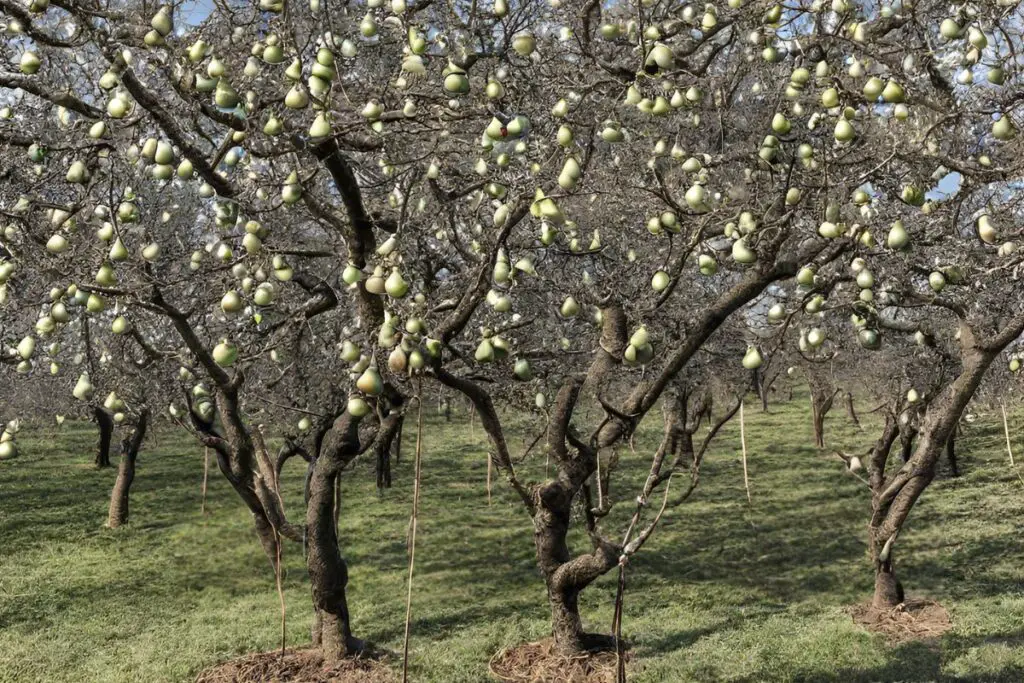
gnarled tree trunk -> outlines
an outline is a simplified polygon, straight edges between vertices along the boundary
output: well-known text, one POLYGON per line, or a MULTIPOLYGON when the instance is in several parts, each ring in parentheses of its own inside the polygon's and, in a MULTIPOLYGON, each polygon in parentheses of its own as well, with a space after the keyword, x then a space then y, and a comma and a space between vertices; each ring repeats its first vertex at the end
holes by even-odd
POLYGON ((114 423, 112 417, 102 407, 96 406, 93 410, 93 419, 97 424, 99 430, 97 450, 94 460, 95 465, 100 468, 111 466, 110 451, 113 437, 114 423))
POLYGON ((938 462, 964 410, 973 396, 985 373, 1000 350, 1020 333, 1020 328, 1012 336, 1006 331, 997 336, 1003 344, 976 345, 971 330, 963 325, 961 339, 963 351, 963 369, 954 381, 929 403, 917 431, 918 438, 912 454, 904 465, 889 478, 884 476, 884 465, 871 473, 873 494, 873 513, 870 526, 872 558, 875 564, 876 586, 873 604, 877 607, 891 606, 902 595, 902 589, 893 572, 893 554, 895 542, 917 500, 934 478, 938 462))
POLYGON ((145 437, 149 414, 148 409, 143 409, 133 432, 122 441, 118 475, 113 488, 108 513, 107 527, 116 528, 126 523, 129 517, 129 498, 130 488, 134 480, 137 457, 145 437))
POLYGON ((613 546, 601 544, 591 553, 572 558, 567 544, 567 535, 570 524, 573 493, 562 482, 550 482, 537 489, 537 512, 534 518, 534 534, 538 566, 545 580, 552 622, 552 632, 555 650, 560 653, 570 655, 597 648, 611 647, 614 641, 608 636, 589 634, 584 631, 578 604, 579 594, 593 581, 617 565, 618 554, 613 546))
MULTIPOLYGON (((346 562, 341 555, 337 533, 338 481, 341 472, 350 461, 372 445, 378 451, 389 451, 397 429, 401 426, 401 412, 396 410, 386 417, 372 438, 360 438, 360 420, 346 413, 336 419, 331 430, 324 436, 318 455, 312 463, 308 484, 306 523, 307 533, 307 568, 310 579, 315 615, 312 638, 321 647, 326 663, 334 662, 363 650, 364 643, 353 636, 347 600, 348 571, 346 562)), ((403 399, 396 394, 390 397, 392 407, 399 407, 403 399)))
MULTIPOLYGON (((879 609, 891 608, 903 601, 903 588, 896 578, 892 558, 892 544, 886 545, 888 538, 881 535, 878 527, 873 524, 869 527, 869 546, 875 574, 875 585, 872 605, 879 609)), ((891 449, 898 436, 902 434, 895 415, 890 411, 886 416, 886 422, 881 436, 874 446, 870 455, 868 475, 872 493, 872 507, 875 512, 879 498, 883 493, 886 482, 885 471, 891 449)))

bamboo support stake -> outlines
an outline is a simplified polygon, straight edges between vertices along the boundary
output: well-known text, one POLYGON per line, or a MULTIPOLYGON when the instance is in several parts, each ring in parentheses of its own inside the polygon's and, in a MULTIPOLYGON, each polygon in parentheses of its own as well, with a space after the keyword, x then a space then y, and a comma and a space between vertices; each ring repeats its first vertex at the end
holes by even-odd
POLYGON ((282 543, 282 537, 275 527, 274 531, 276 540, 276 564, 275 568, 276 580, 276 585, 279 598, 281 614, 281 650, 280 655, 283 660, 286 648, 286 604, 283 589, 283 573, 281 549, 282 543))
POLYGON ((752 503, 748 474, 747 461, 747 451, 745 438, 744 410, 742 400, 739 409, 740 430, 741 450, 742 454, 743 474, 745 488, 748 501, 748 505, 752 503))
POLYGON ((409 562, 407 600, 403 652, 403 668, 402 679, 403 683, 408 683, 408 668, 412 594, 417 524, 420 495, 421 473, 421 459, 423 436, 422 401, 420 397, 422 393, 420 385, 417 400, 417 439, 415 451, 413 503, 410 523, 409 540, 409 562))
POLYGON ((203 477, 201 491, 201 515, 206 516, 206 503, 208 478, 209 462, 209 449, 208 447, 204 449, 204 458, 203 477))
POLYGON ((1008 427, 1007 417, 1004 404, 1000 402, 1001 411, 1007 450, 1011 467, 1015 467, 1008 427))
POLYGON ((488 507, 491 505, 492 491, 492 482, 493 460, 489 450, 487 453, 487 478, 486 482, 487 500, 488 507))

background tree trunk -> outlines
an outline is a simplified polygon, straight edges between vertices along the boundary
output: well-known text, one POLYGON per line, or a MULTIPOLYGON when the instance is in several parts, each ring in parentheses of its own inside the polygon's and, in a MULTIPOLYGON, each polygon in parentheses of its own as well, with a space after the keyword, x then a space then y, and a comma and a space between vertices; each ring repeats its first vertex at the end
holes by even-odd
POLYGON ((863 428, 855 411, 854 400, 851 392, 846 392, 845 399, 848 415, 851 420, 858 429, 863 430, 863 428))
POLYGON ((952 477, 959 477, 959 472, 955 449, 955 429, 954 433, 950 435, 946 442, 946 457, 950 467, 952 477))
POLYGON ((114 423, 111 416, 100 406, 96 406, 93 411, 93 419, 98 424, 99 431, 97 451, 94 460, 96 466, 100 468, 111 466, 110 454, 110 450, 113 437, 114 423))
POLYGON ((141 413, 138 422, 130 436, 126 436, 121 445, 121 452, 117 478, 112 491, 108 514, 107 527, 116 528, 126 523, 129 516, 129 498, 130 488, 134 479, 137 456, 145 437, 149 413, 148 409, 144 409, 141 413))

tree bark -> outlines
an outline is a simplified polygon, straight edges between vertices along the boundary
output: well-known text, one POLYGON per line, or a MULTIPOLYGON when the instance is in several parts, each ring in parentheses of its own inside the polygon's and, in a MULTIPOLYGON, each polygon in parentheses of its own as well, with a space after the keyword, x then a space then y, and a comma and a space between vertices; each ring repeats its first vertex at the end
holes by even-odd
POLYGON ((891 562, 880 562, 876 564, 874 593, 872 601, 872 606, 880 610, 889 610, 904 602, 905 597, 902 585, 896 578, 891 562))
POLYGON ((316 616, 313 641, 319 643, 326 663, 336 662, 362 649, 363 644, 352 635, 346 591, 348 579, 347 565, 340 553, 334 514, 335 507, 336 483, 344 464, 359 453, 358 422, 346 414, 336 420, 334 427, 325 439, 319 456, 314 463, 309 483, 309 495, 307 503, 307 564, 316 616))
POLYGON ((538 490, 539 505, 534 520, 534 535, 538 566, 545 579, 552 616, 552 633, 554 637, 556 651, 569 653, 582 651, 583 628, 578 608, 578 593, 555 584, 554 578, 559 568, 571 559, 567 543, 567 534, 571 518, 571 495, 560 482, 551 482, 538 490))
POLYGON ((918 431, 909 423, 902 427, 900 431, 901 453, 900 453, 902 462, 905 464, 910 460, 913 450, 914 439, 918 431))
POLYGON ((552 617, 552 631, 554 642, 554 647, 557 652, 570 655, 585 651, 587 646, 586 638, 583 628, 578 606, 578 592, 570 589, 562 592, 552 592, 549 588, 549 601, 552 617))
POLYGON ((959 472, 955 449, 955 429, 954 433, 950 435, 946 442, 946 457, 950 467, 952 477, 959 477, 959 472))
POLYGON ((851 392, 846 392, 845 400, 846 400, 847 413, 851 420, 858 429, 863 430, 863 428, 857 415, 855 409, 853 397, 851 392))
POLYGON ((139 419, 131 436, 124 439, 121 445, 121 452, 117 478, 112 491, 108 514, 107 527, 116 528, 126 523, 129 517, 129 498, 130 488, 134 480, 137 456, 145 437, 149 413, 148 409, 144 409, 141 413, 139 419))
POLYGON ((113 435, 114 425, 112 417, 101 406, 96 406, 93 411, 93 419, 98 424, 99 431, 97 451, 94 460, 95 465, 99 468, 102 468, 111 466, 110 451, 113 435))
POLYGON ((614 638, 584 632, 578 604, 579 594, 597 578, 616 566, 620 549, 600 542, 592 552, 572 558, 567 543, 567 535, 571 520, 573 491, 561 481, 554 481, 537 488, 537 511, 534 517, 534 533, 538 566, 545 580, 552 621, 552 630, 555 652, 566 655, 572 655, 593 649, 613 647, 614 638))
POLYGON ((839 392, 838 388, 833 392, 829 393, 812 391, 812 415, 815 443, 816 447, 821 448, 825 448, 824 433, 824 424, 827 414, 831 410, 835 397, 839 392))

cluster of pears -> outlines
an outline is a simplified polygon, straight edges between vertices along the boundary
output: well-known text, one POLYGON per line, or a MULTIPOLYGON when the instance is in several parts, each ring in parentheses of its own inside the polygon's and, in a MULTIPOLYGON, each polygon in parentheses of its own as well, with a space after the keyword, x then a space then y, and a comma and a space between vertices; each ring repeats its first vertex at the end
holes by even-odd
POLYGON ((16 420, 12 420, 6 424, 0 435, 0 460, 15 458, 18 454, 18 450, 15 437, 20 428, 20 423, 16 420))
POLYGON ((654 351, 649 339, 649 335, 645 326, 642 325, 634 331, 630 337, 629 342, 624 352, 624 359, 628 364, 633 366, 640 365, 645 365, 653 359, 654 355, 654 351))

